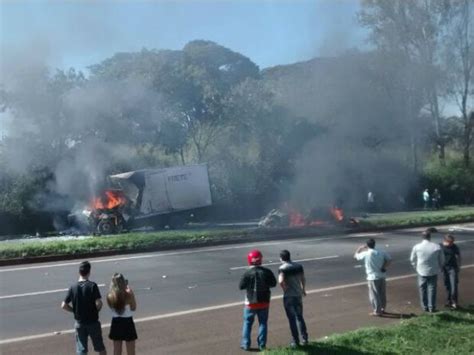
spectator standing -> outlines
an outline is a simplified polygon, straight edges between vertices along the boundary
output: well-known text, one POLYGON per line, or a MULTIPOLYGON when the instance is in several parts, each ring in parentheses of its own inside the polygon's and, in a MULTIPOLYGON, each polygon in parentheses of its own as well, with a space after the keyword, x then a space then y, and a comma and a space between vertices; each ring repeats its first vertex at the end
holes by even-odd
POLYGON ((88 350, 88 337, 90 337, 95 351, 102 355, 106 355, 106 350, 103 342, 101 326, 99 319, 99 312, 102 307, 101 295, 96 283, 89 280, 91 269, 91 265, 88 261, 84 261, 79 266, 79 281, 70 287, 64 300, 62 303, 61 308, 74 314, 75 322, 76 344, 76 354, 87 354, 88 350))
POLYGON ((260 251, 256 250, 252 250, 247 256, 248 264, 250 267, 242 276, 239 285, 239 290, 246 290, 245 303, 243 313, 243 323, 241 344, 241 348, 246 351, 250 349, 251 341, 251 332, 253 323, 256 317, 258 318, 259 326, 257 341, 259 350, 263 350, 266 348, 267 334, 267 325, 271 293, 270 288, 277 286, 274 274, 271 270, 261 266, 263 257, 260 251))
POLYGON ((438 210, 440 209, 441 203, 441 195, 438 189, 435 189, 432 195, 432 207, 438 210))
POLYGON ((423 241, 414 246, 411 253, 410 260, 418 275, 418 284, 420 296, 420 300, 423 310, 432 313, 436 311, 437 281, 438 274, 444 265, 444 254, 438 244, 431 242, 431 231, 428 229, 423 232, 423 241))
POLYGON ((391 261, 390 257, 386 252, 375 249, 376 243, 374 239, 369 239, 366 244, 359 247, 353 257, 359 261, 364 261, 368 284, 369 298, 373 310, 369 315, 380 316, 386 311, 386 269, 389 265, 391 261))
POLYGON ((430 206, 430 195, 427 188, 423 192, 422 196, 425 210, 429 208, 430 206))
POLYGON ((301 334, 302 341, 301 345, 307 345, 308 341, 308 337, 306 325, 303 316, 303 306, 302 297, 306 295, 305 286, 306 282, 305 279, 303 266, 299 264, 292 262, 290 253, 287 249, 280 252, 280 260, 282 264, 279 269, 279 283, 283 290, 284 294, 283 301, 284 307, 289 323, 290 330, 293 338, 290 346, 294 348, 300 345, 298 327, 301 334))
POLYGON ((458 246, 454 243, 455 239, 452 235, 449 234, 444 237, 443 243, 441 245, 442 250, 444 255, 445 261, 443 269, 444 279, 444 283, 446 288, 447 296, 447 301, 446 306, 456 309, 458 305, 458 287, 459 273, 461 265, 461 255, 458 246))
POLYGON ((368 211, 371 212, 375 212, 375 194, 371 191, 369 191, 367 195, 367 201, 368 211))
POLYGON ((137 338, 136 330, 133 319, 133 313, 136 309, 136 300, 133 292, 124 276, 119 273, 115 273, 112 278, 109 292, 107 296, 107 302, 112 312, 112 320, 110 329, 109 338, 113 341, 114 349, 114 355, 122 355, 122 344, 124 340, 125 342, 128 355, 135 355, 135 342, 137 338))

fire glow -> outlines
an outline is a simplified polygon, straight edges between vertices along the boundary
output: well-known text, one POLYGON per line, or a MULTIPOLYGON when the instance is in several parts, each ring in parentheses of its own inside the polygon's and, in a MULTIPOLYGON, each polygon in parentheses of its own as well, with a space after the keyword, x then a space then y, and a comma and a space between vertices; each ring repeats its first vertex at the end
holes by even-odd
POLYGON ((108 210, 123 206, 128 202, 123 192, 118 190, 107 190, 102 193, 102 196, 96 197, 92 200, 92 208, 95 210, 108 210))
MULTIPOLYGON (((294 209, 290 209, 288 214, 289 222, 289 226, 292 227, 318 226, 324 225, 328 223, 328 220, 318 219, 310 219, 306 217, 300 212, 294 209)), ((342 209, 335 206, 330 208, 329 212, 334 221, 339 222, 344 222, 344 213, 342 209)))

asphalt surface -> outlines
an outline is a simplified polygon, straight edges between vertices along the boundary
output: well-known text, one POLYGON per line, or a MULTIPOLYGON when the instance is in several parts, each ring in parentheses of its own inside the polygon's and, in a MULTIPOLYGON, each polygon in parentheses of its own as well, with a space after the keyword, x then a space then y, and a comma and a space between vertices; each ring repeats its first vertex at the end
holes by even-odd
MULTIPOLYGON (((420 239, 420 229, 387 232, 308 238, 298 240, 267 242, 250 244, 91 259, 93 268, 91 279, 106 286, 100 287, 104 296, 113 272, 122 272, 128 279, 137 296, 139 306, 135 316, 141 341, 137 345, 141 353, 198 353, 199 343, 203 352, 216 344, 226 345, 230 337, 238 342, 243 294, 237 290, 237 283, 245 267, 247 251, 255 247, 261 250, 270 268, 276 272, 278 265, 278 254, 281 249, 289 249, 295 261, 300 260, 304 266, 309 290, 318 290, 307 297, 306 302, 315 305, 306 309, 308 319, 318 330, 318 320, 346 317, 356 311, 358 315, 326 329, 336 331, 355 328, 364 324, 368 310, 363 268, 352 257, 354 250, 370 236, 377 240, 377 247, 389 252, 393 258, 388 277, 395 277, 412 274, 413 270, 408 261, 410 250, 420 239), (157 344, 168 344, 168 352, 157 351, 157 344), (333 293, 344 299, 342 303, 333 299, 333 293), (178 326, 188 329, 184 334, 178 326), (219 309, 214 309, 219 305, 224 305, 219 309)), ((59 306, 65 294, 65 290, 77 277, 77 262, 73 261, 0 268, 0 353, 31 353, 27 350, 39 344, 50 344, 57 354, 72 352, 73 338, 70 332, 73 324, 71 314, 61 311, 59 306), (62 335, 51 335, 59 331, 62 335)), ((474 264, 474 224, 466 224, 454 231, 463 255, 463 265, 474 264)), ((401 283, 396 292, 408 308, 398 312, 407 311, 417 302, 415 282, 404 277, 400 280, 394 280, 393 284, 401 283)), ((271 313, 279 327, 273 328, 276 334, 287 334, 287 327, 281 308, 272 306, 278 309, 271 313)), ((462 273, 464 290, 472 289, 472 270, 462 273)), ((110 312, 106 308, 100 313, 103 324, 110 322, 110 312)), ((433 241, 441 241, 441 233, 448 232, 448 227, 440 227, 440 233, 433 236, 433 241)), ((278 336, 274 343, 285 344, 288 339, 278 336)), ((467 301, 473 304, 474 298, 466 293, 467 301)), ((274 297, 280 295, 281 291, 275 288, 274 297)), ((313 332, 318 337, 326 333, 313 332)))

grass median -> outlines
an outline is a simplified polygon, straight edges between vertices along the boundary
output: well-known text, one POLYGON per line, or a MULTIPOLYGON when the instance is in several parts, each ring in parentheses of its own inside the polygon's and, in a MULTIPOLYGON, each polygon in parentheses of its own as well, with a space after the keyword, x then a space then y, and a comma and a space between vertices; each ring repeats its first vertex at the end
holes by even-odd
POLYGON ((116 235, 108 235, 96 236, 84 239, 52 240, 54 238, 48 238, 47 240, 29 241, 19 240, 0 243, 0 259, 5 259, 35 257, 54 255, 71 255, 90 254, 95 252, 144 250, 173 245, 183 245, 204 244, 211 241, 219 241, 228 240, 229 238, 246 236, 249 232, 248 230, 237 230, 233 229, 225 230, 216 230, 203 230, 199 231, 191 230, 147 232, 133 232, 116 235))
POLYGON ((383 328, 365 328, 343 334, 335 335, 321 341, 313 342, 306 346, 295 349, 283 348, 266 351, 265 354, 274 355, 305 354, 358 355, 381 354, 385 355, 400 354, 474 354, 474 307, 472 306, 464 310, 454 311, 425 315, 403 321, 400 324, 383 328))
MULTIPOLYGON (((301 236, 336 233, 344 232, 341 228, 330 228, 312 227, 310 228, 275 228, 261 229, 257 228, 189 230, 146 232, 134 232, 118 235, 92 237, 78 240, 74 239, 62 240, 58 238, 47 238, 46 240, 30 241, 20 239, 15 241, 0 242, 0 260, 28 258, 62 255, 66 256, 87 255, 104 252, 127 252, 162 249, 175 247, 202 245, 213 243, 229 242, 243 240, 263 240, 278 236, 301 236)), ((427 225, 447 223, 456 223, 474 221, 474 207, 451 207, 440 211, 422 211, 381 214, 374 214, 360 220, 360 228, 371 229, 394 227, 406 227, 418 225, 427 225)))
POLYGON ((406 227, 422 225, 443 224, 460 223, 474 221, 474 207, 449 206, 442 210, 438 210, 399 212, 380 214, 373 214, 366 218, 361 219, 360 223, 362 227, 387 228, 385 227, 406 227))

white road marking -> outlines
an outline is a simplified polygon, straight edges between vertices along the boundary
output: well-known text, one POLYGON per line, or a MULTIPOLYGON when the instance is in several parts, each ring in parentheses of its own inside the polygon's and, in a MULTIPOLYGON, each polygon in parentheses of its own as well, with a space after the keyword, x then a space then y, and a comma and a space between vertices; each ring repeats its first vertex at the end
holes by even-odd
POLYGON ((453 226, 448 230, 451 231, 474 231, 474 228, 466 227, 457 226, 453 226))
POLYGON ((350 237, 371 237, 376 236, 383 235, 383 233, 359 233, 357 234, 351 234, 350 237))
MULTIPOLYGON (((193 309, 146 317, 134 319, 134 323, 139 323, 163 319, 211 311, 239 306, 243 306, 243 301, 193 309)), ((64 330, 27 336, 12 338, 0 340, 0 345, 45 338, 57 335, 74 333, 75 329, 64 330)), ((308 290, 306 294, 314 294, 325 293, 331 291, 367 285, 367 281, 360 282, 347 284, 318 289, 308 290)), ((386 281, 388 282, 410 278, 416 276, 416 274, 408 274, 399 276, 387 278, 386 281)), ((284 295, 272 296, 272 300, 278 299, 282 299, 284 295)), ((474 264, 462 266, 462 269, 473 268, 474 264)), ((106 328, 110 327, 110 323, 102 324, 102 328, 106 328)))
MULTIPOLYGON (((204 248, 185 251, 167 252, 160 252, 130 256, 126 256, 102 259, 95 260, 90 258, 91 263, 98 263, 122 261, 138 259, 156 258, 157 257, 181 255, 228 250, 241 249, 248 249, 259 246, 277 245, 301 242, 314 242, 328 240, 336 240, 353 238, 351 235, 345 235, 343 236, 331 236, 311 239, 305 238, 295 239, 280 241, 266 242, 246 244, 237 245, 226 247, 204 248)), ((7 272, 30 270, 47 268, 51 268, 67 266, 78 266, 80 261, 74 261, 72 262, 68 262, 53 264, 42 264, 38 265, 7 268, 0 269, 0 273, 7 272)))
POLYGON ((474 242, 474 240, 464 240, 462 241, 455 241, 455 244, 459 244, 466 243, 474 242))
MULTIPOLYGON (((64 289, 59 289, 43 291, 32 292, 20 294, 16 294, 10 295, 0 296, 0 300, 6 299, 17 298, 23 297, 40 295, 47 294, 63 292, 68 291, 68 287, 64 289)), ((104 284, 98 284, 98 287, 103 287, 106 285, 104 284)))
MULTIPOLYGON (((312 258, 301 259, 297 260, 292 260, 295 262, 302 262, 318 260, 331 259, 337 258, 340 256, 336 255, 334 256, 328 256, 312 258)), ((231 267, 230 270, 248 269, 248 266, 239 266, 237 267, 231 267)), ((274 263, 265 263, 261 265, 264 266, 269 266, 276 265, 280 265, 279 261, 274 263)))

